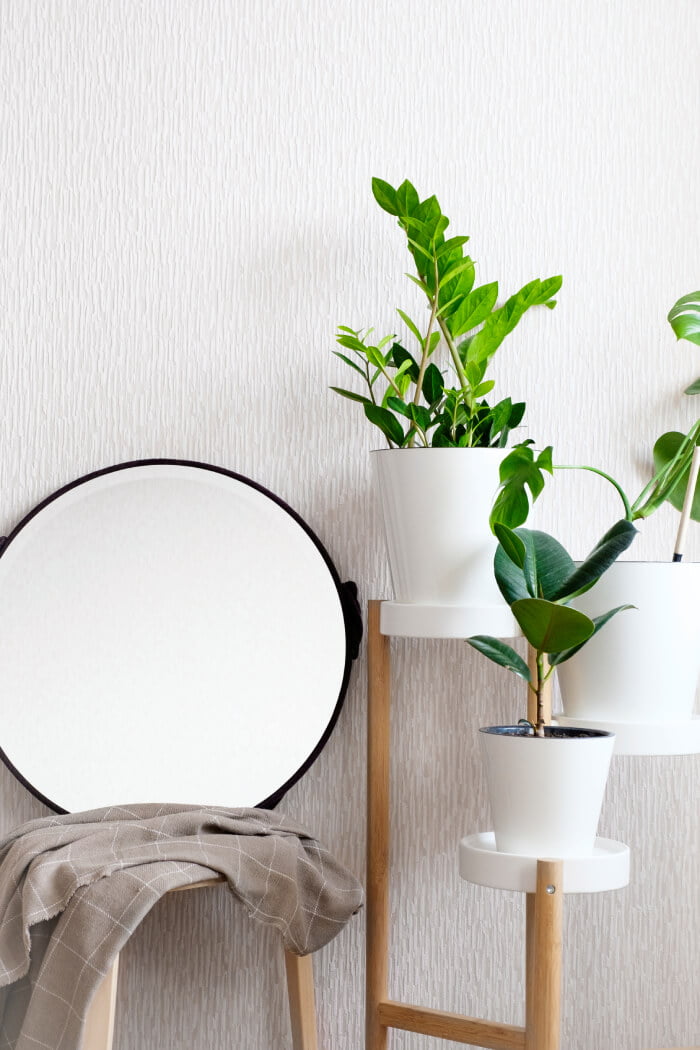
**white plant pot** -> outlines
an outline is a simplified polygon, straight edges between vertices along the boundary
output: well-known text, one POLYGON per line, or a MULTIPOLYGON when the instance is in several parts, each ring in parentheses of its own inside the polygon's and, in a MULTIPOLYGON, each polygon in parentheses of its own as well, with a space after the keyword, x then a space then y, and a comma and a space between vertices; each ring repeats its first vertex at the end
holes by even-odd
POLYGON ((454 606, 501 607, 506 605, 497 588, 493 574, 493 558, 498 544, 489 527, 489 516, 499 483, 499 468, 509 449, 453 448, 412 448, 374 451, 372 456, 384 519, 388 556, 396 602, 454 606))
POLYGON ((622 604, 632 603, 637 608, 619 613, 573 658, 557 669, 565 717, 579 721, 593 722, 665 724, 689 721, 692 717, 700 667, 700 563, 670 563, 616 562, 592 589, 571 604, 592 617, 622 604))
POLYGON ((547 726, 545 739, 530 736, 528 728, 517 726, 494 726, 480 729, 480 737, 485 765, 497 850, 543 858, 583 857, 592 854, 614 743, 614 734, 591 730, 547 726))

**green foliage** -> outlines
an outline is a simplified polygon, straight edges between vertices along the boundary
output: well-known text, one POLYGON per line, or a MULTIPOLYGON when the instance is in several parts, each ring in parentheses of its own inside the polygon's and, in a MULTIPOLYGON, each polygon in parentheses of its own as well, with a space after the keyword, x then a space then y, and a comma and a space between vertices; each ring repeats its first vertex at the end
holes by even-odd
MULTIPOLYGON (((630 501, 619 483, 604 471, 588 466, 577 468, 589 470, 602 476, 616 488, 623 502, 626 517, 630 521, 647 518, 657 510, 667 501, 680 511, 683 506, 695 447, 700 444, 700 418, 693 425, 686 435, 676 431, 666 432, 656 440, 653 450, 654 473, 635 500, 630 501)), ((669 311, 668 320, 677 337, 700 345, 700 292, 693 292, 680 298, 669 311)), ((691 510, 692 520, 700 521, 700 479, 695 488, 691 510)), ((700 393, 700 378, 685 388, 685 394, 694 395, 700 393)), ((556 469, 571 469, 560 467, 556 469)))
MULTIPOLYGON (((424 328, 402 310, 397 311, 416 344, 415 355, 389 335, 375 344, 370 341, 371 332, 340 326, 336 340, 348 353, 335 353, 364 383, 363 393, 333 386, 340 395, 362 404, 367 418, 382 431, 391 447, 429 446, 438 447, 505 447, 511 431, 521 423, 526 406, 507 397, 492 403, 486 399, 495 384, 485 376, 492 356, 530 308, 543 305, 553 309, 562 277, 531 281, 499 306, 497 282, 475 286, 475 264, 464 249, 468 236, 445 237, 449 222, 434 195, 422 200, 408 179, 397 188, 375 177, 371 188, 378 206, 399 220, 416 272, 408 275, 426 296, 429 319, 424 328)), ((551 451, 548 465, 546 451, 533 463, 532 452, 519 459, 517 477, 501 479, 504 486, 496 519, 515 525, 524 522, 528 506, 527 489, 534 499, 542 487, 542 470, 551 470, 551 451)))
POLYGON ((529 489, 533 503, 544 487, 543 471, 553 474, 552 455, 552 445, 546 448, 535 457, 531 439, 516 446, 502 462, 500 468, 500 486, 490 516, 490 522, 493 530, 498 523, 503 523, 514 529, 524 523, 528 516, 530 504, 529 489))
POLYGON ((569 659, 617 613, 633 606, 623 605, 592 619, 568 605, 572 600, 593 585, 633 541, 637 530, 629 520, 621 519, 605 534, 582 563, 577 567, 567 551, 555 538, 544 532, 521 528, 513 530, 498 522, 494 527, 499 542, 494 561, 494 572, 499 588, 536 656, 536 674, 534 678, 522 659, 511 647, 490 636, 479 635, 467 639, 470 645, 497 664, 525 678, 538 698, 538 733, 544 724, 541 703, 543 686, 555 666, 569 659))

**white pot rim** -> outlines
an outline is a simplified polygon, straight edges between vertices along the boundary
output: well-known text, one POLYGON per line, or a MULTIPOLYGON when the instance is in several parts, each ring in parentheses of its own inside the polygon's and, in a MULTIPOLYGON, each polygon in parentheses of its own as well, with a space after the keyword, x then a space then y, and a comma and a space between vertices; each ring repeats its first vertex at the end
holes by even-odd
POLYGON ((519 725, 498 725, 494 726, 479 727, 479 732, 486 735, 497 736, 501 738, 514 739, 553 740, 564 741, 605 738, 615 736, 614 732, 584 727, 551 725, 545 726, 545 738, 537 737, 527 726, 519 725))
POLYGON ((380 448, 370 450, 370 455, 382 455, 402 453, 423 453, 427 452, 445 455, 452 455, 457 454, 461 455, 465 453, 487 455, 503 455, 513 450, 512 447, 499 448, 487 447, 453 447, 411 446, 413 447, 393 448, 380 448))

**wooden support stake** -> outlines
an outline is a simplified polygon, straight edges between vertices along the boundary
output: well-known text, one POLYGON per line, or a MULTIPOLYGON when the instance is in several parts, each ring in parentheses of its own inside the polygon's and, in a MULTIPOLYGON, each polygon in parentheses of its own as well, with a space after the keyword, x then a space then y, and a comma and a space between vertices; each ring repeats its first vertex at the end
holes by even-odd
POLYGON ((293 1050, 318 1050, 317 1034, 312 955, 300 956, 285 950, 285 962, 292 1035, 293 1050))
MULTIPOLYGON (((550 677, 544 687, 543 692, 544 718, 545 724, 550 724, 552 720, 552 678, 550 677)), ((534 693, 528 686, 527 719, 535 726, 537 722, 537 701, 534 693)), ((533 684, 536 678, 536 653, 534 649, 528 645, 528 665, 531 673, 533 684)), ((545 672, 549 665, 545 655, 544 660, 545 672)))
POLYGON ((537 880, 533 914, 527 913, 535 930, 529 931, 526 941, 530 947, 528 963, 531 971, 527 976, 526 1050, 560 1050, 561 961, 562 953, 563 885, 563 862, 558 860, 538 860, 537 865, 537 880))
POLYGON ((379 1004, 387 998, 389 938, 389 844, 390 832, 389 813, 390 779, 390 640, 379 631, 381 601, 371 600, 368 609, 368 703, 367 838, 366 941, 366 1050, 387 1050, 387 1029, 379 1019, 379 1004))

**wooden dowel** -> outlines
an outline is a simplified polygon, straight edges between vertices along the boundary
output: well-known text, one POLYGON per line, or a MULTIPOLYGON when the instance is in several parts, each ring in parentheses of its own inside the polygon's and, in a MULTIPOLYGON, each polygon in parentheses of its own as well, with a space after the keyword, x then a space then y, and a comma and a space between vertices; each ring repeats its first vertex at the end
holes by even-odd
POLYGON ((314 1050, 318 1049, 312 956, 308 955, 301 957, 285 950, 285 964, 292 1035, 292 1050, 314 1050))
MULTIPOLYGON (((545 724, 550 724, 552 720, 552 678, 550 677, 544 686, 542 695, 544 710, 544 718, 545 724)), ((527 693, 527 718, 533 725, 537 725, 537 699, 535 694, 528 686, 527 693)), ((536 663, 536 651, 528 644, 528 666, 531 673, 533 684, 535 683, 537 670, 536 663)), ((549 664, 545 655, 544 660, 544 671, 548 669, 549 664)))
POLYGON ((366 1050, 387 1050, 387 1028, 379 1019, 379 1003, 387 998, 389 938, 389 843, 390 835, 389 812, 390 788, 390 640, 380 633, 380 601, 369 601, 367 651, 368 655, 367 794, 366 977, 366 1050))
POLYGON ((537 865, 537 878, 534 909, 534 930, 529 963, 533 971, 528 978, 533 984, 527 1003, 528 1010, 526 1018, 526 1050, 560 1050, 562 928, 563 912, 563 863, 558 860, 538 860, 537 865))
POLYGON ((423 1007, 390 1001, 380 1003, 379 1013, 384 1024, 390 1027, 493 1050, 525 1050, 525 1032, 524 1028, 491 1021, 487 1021, 423 1007))

